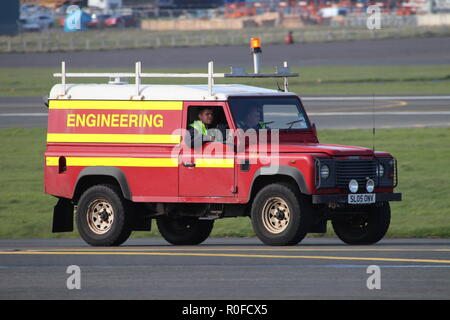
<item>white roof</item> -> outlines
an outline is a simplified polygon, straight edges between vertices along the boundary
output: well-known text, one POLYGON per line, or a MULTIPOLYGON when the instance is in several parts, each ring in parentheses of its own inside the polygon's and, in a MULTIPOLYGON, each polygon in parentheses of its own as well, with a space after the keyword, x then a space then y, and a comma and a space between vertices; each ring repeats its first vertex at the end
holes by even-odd
MULTIPOLYGON (((213 85, 213 96, 208 96, 208 85, 148 85, 140 84, 140 95, 143 96, 143 100, 194 101, 207 100, 211 101, 220 100, 224 101, 230 96, 259 96, 264 95, 269 96, 278 95, 282 96, 287 95, 294 95, 294 93, 286 92, 244 85, 235 84, 213 85)), ((136 84, 66 84, 66 94, 69 99, 82 100, 129 100, 137 96, 136 88, 136 84)), ((56 99, 63 94, 63 86, 60 84, 55 84, 51 90, 49 99, 56 99)))

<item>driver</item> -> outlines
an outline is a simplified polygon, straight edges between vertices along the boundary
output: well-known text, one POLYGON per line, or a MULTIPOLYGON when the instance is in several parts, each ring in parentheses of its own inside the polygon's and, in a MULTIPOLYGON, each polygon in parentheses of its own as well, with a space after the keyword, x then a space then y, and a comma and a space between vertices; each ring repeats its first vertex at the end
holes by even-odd
POLYGON ((214 125, 214 111, 212 107, 205 107, 201 108, 198 114, 198 120, 193 121, 189 126, 186 135, 185 141, 188 146, 192 148, 196 146, 201 146, 203 143, 216 141, 221 142, 225 136, 226 130, 226 125, 222 124, 214 125))
POLYGON ((265 122, 260 121, 261 117, 260 113, 257 107, 252 107, 249 112, 248 112, 244 115, 243 119, 239 121, 239 127, 243 130, 256 129, 254 130, 263 129, 268 129, 268 128, 265 122))

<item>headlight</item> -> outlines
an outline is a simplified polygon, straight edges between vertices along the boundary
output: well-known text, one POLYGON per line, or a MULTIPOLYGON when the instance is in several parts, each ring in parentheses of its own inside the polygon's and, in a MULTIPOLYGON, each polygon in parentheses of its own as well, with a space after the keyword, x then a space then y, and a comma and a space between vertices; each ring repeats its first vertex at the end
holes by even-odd
POLYGON ((315 158, 315 169, 314 171, 316 186, 317 189, 330 188, 334 188, 336 185, 335 160, 326 158, 315 158))
POLYGON ((327 180, 326 179, 329 177, 330 173, 329 167, 326 165, 322 165, 320 169, 320 175, 321 179, 327 180))
POLYGON ((377 168, 377 176, 379 177, 383 177, 385 172, 385 168, 384 168, 383 164, 379 164, 377 168))
POLYGON ((374 191, 375 185, 374 180, 370 179, 368 179, 366 183, 366 188, 367 192, 372 193, 374 191))
POLYGON ((353 179, 351 181, 350 179, 349 185, 349 189, 352 193, 356 193, 358 190, 359 186, 357 180, 353 179))
POLYGON ((381 158, 377 159, 378 163, 376 172, 378 181, 374 179, 376 182, 377 186, 384 187, 393 187, 397 186, 398 179, 397 176, 397 166, 395 158, 381 158))

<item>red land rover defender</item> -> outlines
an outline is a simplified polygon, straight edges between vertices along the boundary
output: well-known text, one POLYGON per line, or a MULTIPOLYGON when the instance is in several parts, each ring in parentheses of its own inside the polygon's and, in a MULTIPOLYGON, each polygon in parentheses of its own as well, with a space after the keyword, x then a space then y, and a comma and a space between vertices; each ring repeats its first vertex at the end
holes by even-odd
POLYGON ((63 81, 52 88, 49 99, 47 146, 45 154, 45 192, 59 199, 54 209, 53 232, 73 231, 74 213, 80 236, 88 243, 95 246, 114 246, 122 244, 134 230, 149 230, 154 218, 162 236, 170 243, 178 245, 199 244, 210 235, 215 219, 246 216, 251 218, 255 234, 267 245, 296 245, 309 233, 324 233, 329 219, 337 236, 347 244, 373 244, 383 238, 390 224, 390 201, 401 201, 401 193, 393 193, 397 182, 397 163, 390 154, 359 147, 321 144, 298 96, 287 91, 287 78, 296 75, 290 72, 286 65, 272 74, 260 74, 255 62, 255 73, 247 74, 241 69, 235 69, 229 74, 214 73, 210 62, 208 74, 144 74, 137 62, 135 74, 86 74, 66 73, 64 66, 60 75, 63 81), (213 85, 216 77, 277 77, 285 79, 285 90, 273 90, 241 85, 213 85), (189 130, 205 109, 212 113, 216 134, 210 134, 211 125, 204 134, 214 138, 193 146, 189 141, 189 130), (208 79, 208 85, 142 85, 141 77, 203 77, 208 79), (111 77, 116 79, 108 84, 66 84, 67 77, 111 77), (135 77, 135 84, 128 84, 118 78, 135 77))

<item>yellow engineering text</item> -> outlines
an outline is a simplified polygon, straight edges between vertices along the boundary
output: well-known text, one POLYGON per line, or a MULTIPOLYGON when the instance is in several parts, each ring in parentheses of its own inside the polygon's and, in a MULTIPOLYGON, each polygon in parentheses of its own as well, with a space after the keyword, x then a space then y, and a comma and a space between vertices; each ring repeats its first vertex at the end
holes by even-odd
POLYGON ((67 127, 159 127, 163 127, 164 123, 163 115, 159 114, 95 114, 92 113, 88 114, 67 114, 67 127))

